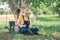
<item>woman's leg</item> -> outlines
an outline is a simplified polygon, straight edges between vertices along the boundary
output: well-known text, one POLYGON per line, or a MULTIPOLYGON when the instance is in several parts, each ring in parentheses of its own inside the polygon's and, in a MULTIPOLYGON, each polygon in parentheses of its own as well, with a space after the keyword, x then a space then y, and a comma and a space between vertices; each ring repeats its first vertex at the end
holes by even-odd
POLYGON ((21 30, 20 28, 20 33, 23 34, 30 34, 29 29, 27 28, 22 28, 21 30))
POLYGON ((31 28, 22 28, 21 30, 20 28, 20 33, 23 34, 35 35, 34 34, 30 29, 31 28))
POLYGON ((33 35, 37 33, 38 33, 38 28, 20 28, 20 31, 18 31, 22 34, 28 34, 33 35))
POLYGON ((39 32, 38 28, 30 28, 30 29, 34 34, 38 34, 38 30, 39 32))

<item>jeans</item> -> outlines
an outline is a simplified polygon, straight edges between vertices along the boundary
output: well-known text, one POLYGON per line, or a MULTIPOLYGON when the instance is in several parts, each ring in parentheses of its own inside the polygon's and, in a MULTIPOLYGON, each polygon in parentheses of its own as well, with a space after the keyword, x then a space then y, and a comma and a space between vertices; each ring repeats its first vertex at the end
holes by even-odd
POLYGON ((21 28, 20 31, 21 34, 28 34, 32 35, 37 33, 38 32, 38 28, 21 28))

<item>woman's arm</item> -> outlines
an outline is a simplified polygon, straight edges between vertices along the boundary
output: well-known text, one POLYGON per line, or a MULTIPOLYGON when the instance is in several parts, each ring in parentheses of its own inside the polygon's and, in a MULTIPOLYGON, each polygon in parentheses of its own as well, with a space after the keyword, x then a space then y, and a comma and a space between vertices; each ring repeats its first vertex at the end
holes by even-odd
POLYGON ((23 23, 24 24, 23 18, 20 16, 17 22, 17 25, 21 26, 19 27, 24 27, 23 23))

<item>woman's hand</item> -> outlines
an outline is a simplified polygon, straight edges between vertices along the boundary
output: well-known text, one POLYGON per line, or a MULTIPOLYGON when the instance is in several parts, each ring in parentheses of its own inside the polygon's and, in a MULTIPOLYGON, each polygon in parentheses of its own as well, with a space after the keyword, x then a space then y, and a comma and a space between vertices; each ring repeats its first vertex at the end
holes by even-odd
POLYGON ((16 25, 14 28, 15 32, 19 32, 19 27, 16 25))
POLYGON ((26 27, 26 25, 23 26, 26 27))

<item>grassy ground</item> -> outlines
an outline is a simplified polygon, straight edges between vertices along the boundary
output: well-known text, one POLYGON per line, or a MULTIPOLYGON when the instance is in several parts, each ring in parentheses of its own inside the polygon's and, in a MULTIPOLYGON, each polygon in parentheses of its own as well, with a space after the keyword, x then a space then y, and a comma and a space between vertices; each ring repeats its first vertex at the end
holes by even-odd
POLYGON ((32 27, 38 27, 39 29, 39 34, 41 35, 31 35, 33 36, 29 35, 16 34, 12 37, 11 34, 9 34, 7 29, 4 29, 4 26, 9 26, 8 22, 2 22, 1 20, 0 25, 0 40, 60 40, 60 17, 56 16, 39 16, 36 22, 32 23, 33 24, 32 27))

